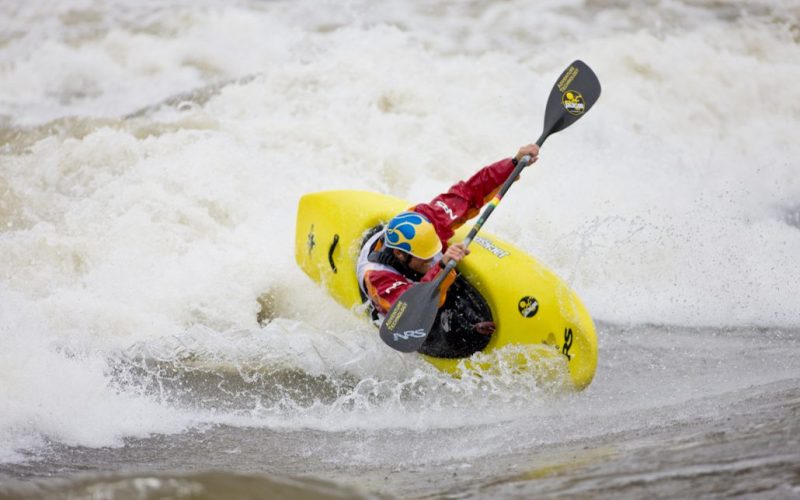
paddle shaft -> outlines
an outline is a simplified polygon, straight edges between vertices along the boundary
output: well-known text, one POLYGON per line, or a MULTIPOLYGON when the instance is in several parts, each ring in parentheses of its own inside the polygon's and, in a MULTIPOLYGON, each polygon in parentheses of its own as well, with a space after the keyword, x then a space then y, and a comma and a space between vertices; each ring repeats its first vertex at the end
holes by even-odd
MULTIPOLYGON (((526 155, 518 161, 516 167, 495 196, 488 204, 462 243, 466 249, 469 246, 486 221, 520 174, 523 169, 531 163, 530 155, 526 155)), ((435 281, 437 288, 450 271, 456 267, 457 262, 451 259, 445 267, 442 273, 438 275, 435 281)), ((543 132, 536 144, 541 147, 546 139, 551 134, 552 128, 543 132)))

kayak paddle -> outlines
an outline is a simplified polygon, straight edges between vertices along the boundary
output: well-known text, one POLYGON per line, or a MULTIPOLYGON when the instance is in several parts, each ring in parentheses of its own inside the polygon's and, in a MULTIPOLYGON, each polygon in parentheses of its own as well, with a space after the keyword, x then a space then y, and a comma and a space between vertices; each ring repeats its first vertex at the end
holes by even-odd
MULTIPOLYGON (((440 286, 445 277, 456 265, 456 261, 450 260, 443 270, 430 282, 415 284, 402 294, 389 310, 380 329, 380 338, 392 348, 402 352, 410 352, 417 351, 425 341, 431 330, 439 308, 440 286)), ((550 135, 566 128, 583 116, 593 105, 600 96, 601 88, 599 81, 593 71, 582 61, 576 60, 561 74, 551 91, 546 106, 543 131, 536 143, 540 148, 550 135)), ((463 242, 467 247, 524 168, 530 164, 531 158, 526 155, 517 164, 515 169, 502 186, 497 194, 489 203, 463 242)))

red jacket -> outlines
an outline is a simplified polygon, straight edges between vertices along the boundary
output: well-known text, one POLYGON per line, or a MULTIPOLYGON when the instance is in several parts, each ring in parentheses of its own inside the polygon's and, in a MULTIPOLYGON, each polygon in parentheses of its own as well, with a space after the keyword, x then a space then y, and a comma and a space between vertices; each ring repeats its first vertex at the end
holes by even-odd
MULTIPOLYGON (((411 210, 423 214, 434 226, 443 246, 443 252, 447 249, 448 241, 459 227, 479 213, 484 204, 491 200, 515 168, 512 160, 508 158, 484 167, 466 181, 461 181, 454 185, 445 193, 438 195, 430 203, 415 205, 411 210)), ((385 314, 394 302, 415 282, 396 272, 386 268, 367 270, 364 275, 364 284, 368 297, 381 315, 385 314)), ((434 265, 419 281, 426 282, 433 280, 441 270, 440 266, 434 265)), ((445 279, 442 287, 443 291, 440 306, 443 301, 447 289, 455 278, 455 272, 445 279)))

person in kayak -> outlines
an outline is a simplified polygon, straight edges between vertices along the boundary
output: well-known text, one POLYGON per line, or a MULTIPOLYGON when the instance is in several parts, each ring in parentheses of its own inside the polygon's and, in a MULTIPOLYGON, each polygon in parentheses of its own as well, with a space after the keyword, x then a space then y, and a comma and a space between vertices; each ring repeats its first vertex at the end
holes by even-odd
MULTIPOLYGON (((538 160, 539 148, 535 143, 520 148, 515 157, 504 159, 483 168, 467 180, 456 183, 448 191, 437 196, 429 203, 419 204, 392 218, 386 226, 367 238, 362 247, 357 264, 357 275, 362 294, 366 300, 376 323, 382 322, 386 313, 404 292, 417 282, 428 282, 434 280, 451 259, 459 262, 470 252, 461 242, 448 246, 448 241, 459 227, 478 214, 481 208, 492 199, 523 156, 530 155, 533 163, 538 160)), ((454 269, 442 283, 439 307, 445 302, 447 290, 457 277, 454 269)), ((495 331, 494 322, 481 322, 472 326, 476 332, 489 335, 495 331)))

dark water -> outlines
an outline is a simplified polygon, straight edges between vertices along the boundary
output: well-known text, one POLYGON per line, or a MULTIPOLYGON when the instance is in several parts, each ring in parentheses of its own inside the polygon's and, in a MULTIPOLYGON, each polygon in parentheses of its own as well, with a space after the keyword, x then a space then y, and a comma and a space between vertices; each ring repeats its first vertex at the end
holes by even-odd
MULTIPOLYGON (((354 498, 369 497, 516 498, 544 496, 610 498, 702 498, 748 496, 763 498, 792 498, 800 495, 800 392, 795 381, 745 389, 701 404, 715 406, 720 412, 716 418, 700 418, 653 428, 641 424, 636 429, 576 442, 567 439, 562 443, 501 455, 487 455, 465 463, 426 463, 422 457, 417 464, 404 466, 333 464, 318 457, 346 442, 377 443, 389 453, 393 443, 415 441, 423 448, 426 436, 397 432, 384 434, 356 433, 280 432, 219 427, 198 433, 128 442, 124 448, 111 450, 54 448, 34 463, 2 468, 4 478, 0 490, 3 497, 26 497, 115 498, 215 498, 222 494, 227 498, 354 498)), ((441 441, 441 433, 432 438, 441 441)))
MULTIPOLYGON (((605 354, 594 385, 579 395, 532 395, 533 413, 522 409, 515 419, 469 425, 425 425, 422 429, 370 428, 336 431, 290 428, 279 430, 257 425, 206 425, 181 434, 126 440, 122 447, 104 448, 70 447, 53 442, 24 462, 0 467, 0 492, 4 497, 137 498, 214 498, 224 493, 227 498, 340 498, 344 497, 461 498, 591 497, 596 498, 706 498, 722 497, 789 498, 800 495, 800 378, 796 359, 800 341, 796 331, 726 330, 601 326, 605 354), (679 340, 705 335, 701 354, 679 340), (741 352, 740 362, 707 354, 733 349, 741 352), (698 381, 709 386, 689 392, 698 381)), ((202 377, 187 365, 174 364, 169 372, 154 362, 148 376, 176 385, 165 392, 188 395, 191 386, 208 391, 200 397, 229 413, 247 394, 265 391, 269 376, 255 382, 252 375, 210 370, 202 377)), ((283 372, 274 382, 282 387, 294 387, 291 397, 304 394, 297 404, 309 406, 312 400, 332 402, 357 386, 355 380, 327 380, 283 372)), ((492 411, 475 403, 477 411, 492 411)))

